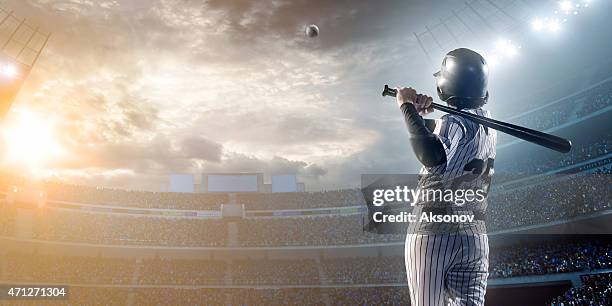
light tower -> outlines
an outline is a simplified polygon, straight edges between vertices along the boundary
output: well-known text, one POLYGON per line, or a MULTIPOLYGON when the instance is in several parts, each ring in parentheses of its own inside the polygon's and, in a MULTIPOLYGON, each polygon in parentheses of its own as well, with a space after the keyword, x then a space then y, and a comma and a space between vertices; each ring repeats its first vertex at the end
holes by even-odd
POLYGON ((21 19, 14 15, 12 11, 8 11, 0 7, 0 119, 1 121, 9 110, 19 90, 35 64, 46 45, 50 37, 50 33, 44 33, 38 28, 27 23, 25 19, 21 19))

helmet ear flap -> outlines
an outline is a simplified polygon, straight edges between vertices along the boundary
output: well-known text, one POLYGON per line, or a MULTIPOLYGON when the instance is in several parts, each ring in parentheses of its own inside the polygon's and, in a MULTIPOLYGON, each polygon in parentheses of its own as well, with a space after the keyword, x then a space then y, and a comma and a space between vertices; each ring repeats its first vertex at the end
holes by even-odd
POLYGON ((443 92, 441 88, 439 86, 435 87, 437 88, 437 92, 438 96, 441 100, 446 102, 448 100, 449 96, 443 92))
POLYGON ((487 103, 488 101, 489 95, 489 91, 487 90, 484 98, 483 99, 483 103, 482 103, 483 105, 487 103))

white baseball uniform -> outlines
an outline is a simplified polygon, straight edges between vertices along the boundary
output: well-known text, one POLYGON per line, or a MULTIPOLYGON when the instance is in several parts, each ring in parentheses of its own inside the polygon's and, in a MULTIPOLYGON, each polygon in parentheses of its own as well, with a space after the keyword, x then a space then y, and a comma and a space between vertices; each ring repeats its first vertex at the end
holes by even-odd
MULTIPOLYGON (((484 219, 484 213, 486 209, 486 200, 469 202, 461 206, 436 204, 419 202, 414 206, 413 214, 432 213, 437 215, 470 214, 477 216, 473 222, 454 223, 418 222, 410 224, 405 244, 405 259, 412 306, 463 305, 483 305, 488 275, 488 256, 489 250, 484 219)), ((437 120, 434 132, 442 143, 446 154, 446 163, 431 167, 422 167, 419 188, 423 189, 451 185, 451 189, 488 188, 493 169, 496 145, 496 131, 459 116, 448 114, 437 120)), ((480 109, 462 110, 490 118, 490 112, 480 109)))

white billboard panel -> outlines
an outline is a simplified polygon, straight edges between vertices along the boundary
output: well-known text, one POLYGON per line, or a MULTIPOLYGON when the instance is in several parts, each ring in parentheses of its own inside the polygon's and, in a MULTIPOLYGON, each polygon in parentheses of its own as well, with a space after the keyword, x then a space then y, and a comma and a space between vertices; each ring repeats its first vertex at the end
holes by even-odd
POLYGON ((173 192, 194 193, 194 179, 193 175, 185 174, 171 174, 169 180, 169 185, 168 192, 173 192))
POLYGON ((273 193, 282 192, 296 192, 297 190, 297 183, 296 176, 294 175, 276 175, 272 176, 272 191, 273 193))

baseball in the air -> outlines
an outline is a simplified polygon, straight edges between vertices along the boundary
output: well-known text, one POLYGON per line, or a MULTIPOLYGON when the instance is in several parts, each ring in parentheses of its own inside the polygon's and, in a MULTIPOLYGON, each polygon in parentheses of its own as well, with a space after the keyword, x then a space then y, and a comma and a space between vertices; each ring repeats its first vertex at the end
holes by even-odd
POLYGON ((319 29, 317 25, 313 24, 310 25, 305 28, 305 32, 306 36, 313 38, 318 36, 319 34, 319 29))

